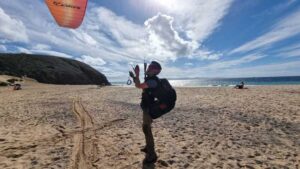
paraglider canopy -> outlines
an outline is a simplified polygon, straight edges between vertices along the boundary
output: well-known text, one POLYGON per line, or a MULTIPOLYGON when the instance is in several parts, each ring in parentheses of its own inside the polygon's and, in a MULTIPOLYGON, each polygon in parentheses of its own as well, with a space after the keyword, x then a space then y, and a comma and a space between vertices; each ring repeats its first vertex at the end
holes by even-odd
POLYGON ((83 20, 85 14, 87 3, 88 0, 45 0, 46 3, 52 15, 58 24, 59 26, 71 28, 78 28, 81 24, 83 20))

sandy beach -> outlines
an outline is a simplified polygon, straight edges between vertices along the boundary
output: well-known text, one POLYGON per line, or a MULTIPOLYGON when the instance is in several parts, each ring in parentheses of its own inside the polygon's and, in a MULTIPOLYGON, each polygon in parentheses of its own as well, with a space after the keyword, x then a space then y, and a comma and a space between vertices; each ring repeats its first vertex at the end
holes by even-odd
POLYGON ((141 91, 134 88, 85 86, 53 85, 36 84, 23 86, 23 90, 13 91, 8 87, 0 87, 0 168, 18 169, 71 168, 131 169, 138 168, 172 168, 176 169, 189 168, 255 168, 287 168, 296 169, 300 168, 300 86, 263 86, 251 87, 246 90, 240 90, 229 88, 176 88, 178 97, 176 106, 173 111, 154 121, 153 130, 157 152, 159 157, 158 162, 154 165, 142 166, 144 155, 140 150, 144 145, 144 136, 141 128, 142 120, 142 115, 139 105, 141 91))

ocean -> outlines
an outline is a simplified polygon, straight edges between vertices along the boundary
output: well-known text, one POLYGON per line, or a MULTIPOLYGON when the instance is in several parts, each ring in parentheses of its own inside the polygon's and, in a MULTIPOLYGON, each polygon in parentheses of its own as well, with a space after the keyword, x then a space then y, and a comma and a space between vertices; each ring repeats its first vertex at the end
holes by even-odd
MULTIPOLYGON (((245 86, 266 85, 300 85, 300 76, 287 76, 285 77, 260 77, 240 78, 204 78, 184 79, 169 79, 170 82, 173 86, 178 87, 228 87, 235 86, 236 84, 240 84, 243 81, 245 84, 245 86)), ((123 82, 112 82, 113 85, 122 86, 127 86, 125 81, 123 82)))

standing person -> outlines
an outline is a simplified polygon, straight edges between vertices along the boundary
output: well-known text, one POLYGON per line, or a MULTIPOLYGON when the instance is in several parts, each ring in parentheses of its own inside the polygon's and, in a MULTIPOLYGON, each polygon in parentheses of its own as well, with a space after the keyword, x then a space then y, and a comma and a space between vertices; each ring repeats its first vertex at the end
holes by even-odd
POLYGON ((173 109, 175 105, 176 99, 176 92, 169 83, 167 79, 160 79, 156 76, 162 71, 161 65, 156 61, 152 61, 145 73, 145 79, 144 83, 141 83, 139 77, 140 70, 138 65, 134 68, 135 76, 130 70, 130 76, 132 77, 135 84, 135 87, 143 90, 142 95, 142 100, 140 105, 142 109, 143 113, 143 123, 142 127, 145 137, 146 142, 146 146, 140 150, 146 153, 143 163, 154 163, 157 159, 157 155, 155 151, 153 133, 152 135, 151 125, 154 119, 159 117, 173 109))

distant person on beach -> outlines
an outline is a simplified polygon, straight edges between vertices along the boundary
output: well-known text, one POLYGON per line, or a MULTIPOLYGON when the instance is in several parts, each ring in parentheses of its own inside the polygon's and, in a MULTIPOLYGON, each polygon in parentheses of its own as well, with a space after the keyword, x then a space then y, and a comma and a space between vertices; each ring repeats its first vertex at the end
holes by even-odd
POLYGON ((236 85, 234 88, 239 89, 245 89, 243 80, 241 83, 241 84, 236 85))
POLYGON ((21 84, 14 84, 13 87, 14 85, 13 90, 21 90, 22 88, 21 89, 21 84))
POLYGON ((142 94, 142 98, 140 106, 141 106, 143 113, 143 123, 142 127, 145 137, 146 142, 146 146, 140 150, 146 153, 143 163, 154 163, 157 159, 157 155, 155 151, 153 133, 152 135, 151 125, 153 120, 165 114, 174 108, 176 100, 176 92, 170 84, 167 79, 160 79, 156 76, 162 71, 161 65, 156 61, 152 61, 148 67, 145 73, 145 80, 142 84, 139 79, 140 69, 138 65, 134 68, 135 75, 134 77, 134 72, 130 71, 130 76, 132 77, 136 87, 143 90, 142 94))

